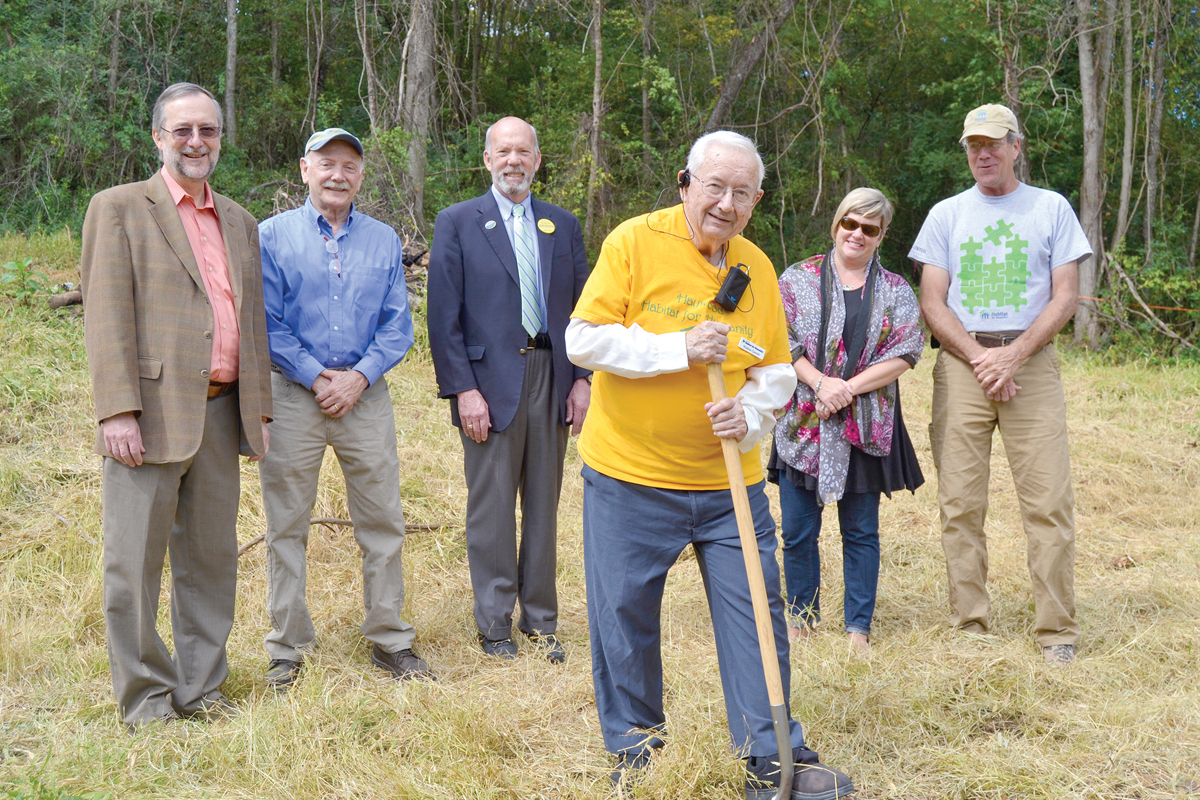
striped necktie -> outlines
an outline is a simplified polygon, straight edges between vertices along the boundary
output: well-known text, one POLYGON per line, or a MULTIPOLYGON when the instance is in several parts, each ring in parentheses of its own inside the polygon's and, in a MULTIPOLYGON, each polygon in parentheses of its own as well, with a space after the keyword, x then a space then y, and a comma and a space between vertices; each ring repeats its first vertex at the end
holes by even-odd
POLYGON ((533 240, 524 217, 525 209, 521 204, 514 204, 512 208, 514 230, 515 250, 520 281, 522 324, 530 337, 536 337, 542 326, 541 306, 539 301, 536 262, 533 240))

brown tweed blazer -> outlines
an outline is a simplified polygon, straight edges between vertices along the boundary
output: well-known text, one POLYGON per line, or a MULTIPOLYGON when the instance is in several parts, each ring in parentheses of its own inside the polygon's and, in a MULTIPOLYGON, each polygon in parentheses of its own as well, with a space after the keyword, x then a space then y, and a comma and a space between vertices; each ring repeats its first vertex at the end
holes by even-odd
MULTIPOLYGON (((98 421, 126 411, 137 414, 147 463, 172 463, 189 459, 200 447, 205 420, 214 316, 182 222, 161 174, 156 173, 150 180, 113 187, 92 197, 83 227, 81 272, 85 311, 85 339, 98 421)), ((262 291, 261 262, 256 219, 234 201, 213 192, 228 259, 239 328, 239 401, 244 440, 255 455, 263 452, 260 418, 271 418, 270 362, 262 291)), ((98 425, 94 452, 107 454, 98 425)))

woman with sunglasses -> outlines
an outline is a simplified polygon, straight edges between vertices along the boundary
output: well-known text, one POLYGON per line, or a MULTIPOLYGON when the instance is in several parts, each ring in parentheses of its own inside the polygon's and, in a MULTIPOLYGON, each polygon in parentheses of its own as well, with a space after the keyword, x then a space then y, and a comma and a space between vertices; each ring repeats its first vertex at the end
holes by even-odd
POLYGON ((823 505, 837 502, 843 548, 845 632, 853 649, 868 655, 880 564, 878 517, 880 494, 920 487, 924 479, 902 419, 897 378, 917 363, 924 346, 917 300, 906 279, 881 267, 877 252, 893 214, 893 206, 879 190, 858 187, 841 200, 831 227, 833 249, 788 267, 779 279, 798 388, 776 425, 769 469, 770 480, 779 484, 782 515, 784 570, 792 639, 808 635, 820 619, 820 564, 818 543, 823 505))

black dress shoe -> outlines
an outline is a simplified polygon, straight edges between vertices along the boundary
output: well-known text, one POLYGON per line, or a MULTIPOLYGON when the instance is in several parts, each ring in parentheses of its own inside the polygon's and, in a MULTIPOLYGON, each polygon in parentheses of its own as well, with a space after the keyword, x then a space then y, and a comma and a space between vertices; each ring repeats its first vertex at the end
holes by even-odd
POLYGON ((399 681, 412 680, 437 680, 424 660, 418 657, 412 649, 407 649, 392 653, 388 653, 377 645, 373 645, 372 656, 372 663, 390 672, 395 680, 399 681))
POLYGON ((618 754, 616 765, 610 775, 610 780, 616 797, 622 798, 627 797, 635 785, 640 782, 650 764, 655 748, 648 748, 636 752, 630 751, 625 751, 618 754))
POLYGON ((502 660, 515 660, 518 655, 518 648, 511 638, 507 638, 500 640, 491 640, 484 637, 480 636, 480 644, 484 653, 490 656, 496 657, 502 660))
POLYGON ((535 632, 527 635, 533 645, 540 651, 547 661, 553 664, 561 664, 566 661, 567 655, 563 646, 553 633, 543 635, 535 632))
POLYGON ((266 685, 281 694, 285 693, 298 679, 303 666, 303 662, 285 659, 272 659, 264 676, 266 685))
MULTIPOLYGON (((855 790, 851 779, 843 773, 820 763, 813 751, 803 747, 793 750, 794 774, 790 800, 835 800, 852 796, 855 790)), ((747 800, 773 800, 778 792, 780 777, 780 767, 778 755, 763 757, 753 757, 746 759, 747 779, 745 792, 747 800)))

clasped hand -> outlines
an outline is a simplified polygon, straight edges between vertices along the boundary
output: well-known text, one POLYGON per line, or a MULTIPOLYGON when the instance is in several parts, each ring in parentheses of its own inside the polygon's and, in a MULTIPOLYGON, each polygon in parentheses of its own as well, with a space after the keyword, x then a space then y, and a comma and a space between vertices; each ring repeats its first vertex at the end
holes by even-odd
POLYGON ((367 378, 361 373, 355 370, 326 370, 322 371, 314 381, 311 388, 323 413, 333 418, 340 418, 349 412, 360 399, 368 384, 367 378))
POLYGON ((1015 375, 1023 361, 1018 351, 1011 345, 1007 347, 984 348, 983 353, 969 361, 974 369, 974 375, 990 400, 998 402, 1006 402, 1014 397, 1021 387, 1014 382, 1015 375))
POLYGON ((821 420, 825 420, 852 403, 855 395, 854 391, 849 382, 833 376, 826 376, 821 379, 819 392, 816 392, 816 412, 821 420))

